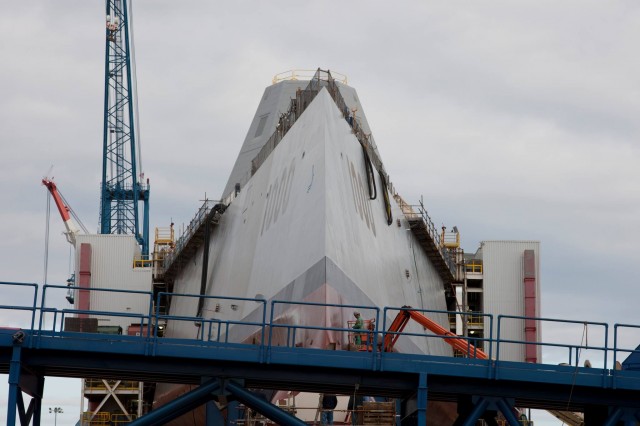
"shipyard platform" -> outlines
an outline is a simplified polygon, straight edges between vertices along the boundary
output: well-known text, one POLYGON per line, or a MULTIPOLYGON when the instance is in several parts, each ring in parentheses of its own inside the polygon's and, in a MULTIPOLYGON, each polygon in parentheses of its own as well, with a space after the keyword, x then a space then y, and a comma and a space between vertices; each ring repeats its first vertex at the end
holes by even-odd
MULTIPOLYGON (((208 424, 225 424, 226 420, 214 401, 238 401, 260 412, 278 424, 297 425, 305 423, 275 406, 256 397, 250 389, 274 389, 351 394, 356 390, 363 395, 393 398, 404 401, 405 413, 398 417, 397 424, 427 424, 427 401, 458 401, 459 417, 455 424, 474 425, 486 410, 500 411, 509 425, 520 425, 513 408, 532 408, 585 413, 585 425, 635 425, 640 411, 640 372, 615 368, 621 358, 638 351, 620 346, 619 337, 624 330, 634 330, 640 326, 620 324, 611 327, 607 324, 542 318, 535 320, 602 328, 604 341, 575 346, 541 342, 536 344, 566 351, 568 362, 560 365, 502 361, 499 353, 505 345, 532 344, 501 339, 500 326, 507 321, 525 321, 524 317, 486 316, 485 321, 497 324, 497 335, 488 337, 482 342, 490 359, 461 358, 380 351, 376 343, 387 334, 388 319, 404 308, 341 306, 345 309, 372 309, 380 328, 368 332, 371 345, 365 350, 306 349, 296 337, 303 329, 327 329, 323 327, 291 325, 281 322, 277 316, 283 305, 292 306, 295 302, 252 300, 262 310, 260 321, 224 321, 195 317, 172 317, 154 312, 154 294, 134 293, 148 298, 149 312, 143 313, 81 311, 47 307, 47 295, 68 287, 44 285, 40 296, 36 284, 0 283, 1 288, 18 286, 32 291, 32 298, 24 305, 0 305, 0 311, 11 311, 13 316, 24 318, 28 324, 21 327, 0 328, 0 373, 9 373, 8 425, 39 423, 45 377, 103 378, 114 377, 135 381, 178 383, 196 385, 194 390, 130 423, 136 425, 163 424, 197 406, 207 405, 208 424), (64 331, 66 318, 90 315, 95 316, 127 316, 145 331, 136 336, 64 331), (202 333, 191 339, 162 338, 153 325, 167 320, 192 322, 202 333), (577 366, 578 354, 584 350, 601 353, 603 366, 589 368, 577 366), (253 328, 259 338, 250 342, 232 342, 233 327, 253 328), (274 333, 286 333, 286 345, 276 346, 272 341, 274 333), (31 397, 30 403, 24 402, 23 392, 31 397)), ((206 297, 226 303, 235 302, 233 298, 193 295, 180 295, 184 297, 206 297)), ((326 330, 346 334, 354 332, 346 326, 326 330)), ((425 333, 423 338, 442 339, 446 337, 425 333)))

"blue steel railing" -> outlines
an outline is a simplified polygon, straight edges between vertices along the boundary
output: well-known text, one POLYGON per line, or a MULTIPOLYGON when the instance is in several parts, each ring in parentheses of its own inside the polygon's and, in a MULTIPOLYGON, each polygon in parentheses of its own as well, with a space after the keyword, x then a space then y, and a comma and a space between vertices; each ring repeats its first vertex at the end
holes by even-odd
POLYGON ((7 310, 30 311, 31 315, 30 329, 33 330, 35 324, 36 314, 38 310, 37 306, 38 284, 32 283, 4 282, 0 282, 0 294, 3 294, 3 300, 5 300, 9 297, 8 294, 11 290, 32 289, 33 291, 33 301, 31 306, 26 305, 22 306, 8 305, 0 304, 0 311, 7 310))
MULTIPOLYGON (((291 307, 301 306, 325 308, 334 308, 352 311, 354 309, 360 310, 364 312, 369 311, 375 312, 375 324, 379 323, 380 308, 363 305, 349 305, 307 302, 280 301, 276 300, 271 302, 271 311, 269 324, 268 349, 267 363, 270 361, 271 348, 273 347, 273 330, 281 328, 286 330, 286 339, 287 347, 295 347, 297 330, 308 330, 333 331, 341 334, 354 332, 354 328, 344 327, 317 326, 279 323, 275 322, 287 312, 285 306, 293 306, 291 307), (284 309, 277 310, 279 304, 284 309)), ((357 329, 357 333, 371 335, 375 338, 373 347, 377 348, 377 340, 378 330, 376 325, 376 330, 357 329)))
MULTIPOLYGON (((119 294, 125 297, 140 297, 149 303, 144 312, 120 312, 59 308, 46 305, 47 294, 69 290, 69 286, 53 285, 42 286, 42 295, 38 303, 38 284, 0 282, 0 294, 9 295, 8 288, 14 287, 28 290, 30 301, 23 304, 0 304, 0 315, 5 311, 25 311, 31 315, 22 327, 3 328, 0 323, 0 334, 15 333, 19 328, 30 337, 23 344, 33 347, 39 347, 40 339, 56 337, 87 339, 93 334, 64 331, 64 319, 70 315, 88 315, 95 317, 131 318, 133 324, 137 323, 141 332, 139 336, 92 335, 97 339, 145 342, 145 354, 155 355, 159 346, 175 344, 183 346, 222 345, 242 345, 258 349, 260 362, 270 363, 273 350, 278 346, 297 347, 299 333, 310 331, 330 331, 339 336, 344 333, 353 333, 354 329, 347 327, 334 327, 310 321, 314 316, 305 316, 308 322, 303 324, 292 324, 286 322, 296 309, 332 308, 343 311, 343 317, 347 317, 354 308, 375 317, 374 330, 358 329, 358 333, 368 336, 369 344, 360 356, 371 357, 373 369, 383 368, 382 360, 391 354, 382 351, 380 343, 389 335, 400 335, 402 339, 413 337, 432 339, 445 339, 449 337, 425 333, 387 331, 388 322, 396 312, 410 309, 427 315, 444 316, 448 314, 466 316, 479 313, 454 312, 422 309, 333 304, 274 300, 269 303, 263 299, 216 296, 203 296, 195 294, 158 293, 155 297, 158 302, 164 297, 171 297, 174 302, 182 298, 212 302, 229 303, 237 308, 230 312, 222 312, 217 315, 225 318, 206 318, 202 316, 168 315, 161 314, 152 292, 148 292, 114 289, 91 289, 76 287, 70 289, 119 294), (173 338, 159 337, 157 325, 167 322, 175 322, 188 321, 199 324, 199 331, 195 338, 173 338), (284 339, 274 339, 274 330, 284 329, 284 339), (250 327, 250 333, 233 333, 240 327, 250 327), (53 315, 53 322, 44 321, 47 315, 53 315)), ((639 354, 639 349, 620 346, 621 331, 640 330, 640 325, 618 324, 614 326, 613 347, 609 343, 609 325, 605 323, 546 318, 502 315, 497 316, 497 330, 495 338, 493 332, 494 319, 492 315, 483 314, 488 320, 489 327, 484 330, 490 334, 481 338, 459 336, 471 345, 475 342, 482 342, 490 360, 482 360, 473 358, 459 359, 455 362, 489 366, 491 376, 496 379, 496 369, 500 366, 502 349, 506 345, 534 345, 544 347, 561 348, 567 351, 569 364, 577 366, 579 358, 578 351, 594 350, 605 354, 601 373, 596 367, 590 374, 601 374, 615 386, 617 377, 622 374, 614 369, 620 353, 639 354), (602 344, 576 344, 512 340, 503 337, 506 321, 517 321, 524 325, 524 321, 531 319, 543 323, 578 325, 600 328, 602 332, 602 344), (609 351, 613 353, 613 370, 607 369, 609 351)), ((322 314, 317 321, 326 321, 326 317, 322 314)))
MULTIPOLYGON (((614 333, 613 364, 612 375, 613 377, 612 386, 615 390, 617 386, 617 378, 619 374, 618 366, 619 364, 618 353, 629 354, 626 356, 630 356, 634 354, 640 354, 639 346, 640 344, 640 340, 637 340, 633 348, 620 347, 620 340, 622 339, 620 335, 623 330, 628 329, 640 331, 640 325, 624 324, 614 324, 614 333)), ((636 333, 636 339, 640 333, 636 333)), ((635 366, 633 367, 639 368, 639 366, 635 366)))
MULTIPOLYGON (((266 317, 266 300, 240 297, 216 296, 211 296, 195 294, 191 294, 160 292, 156 298, 157 303, 154 317, 149 319, 158 324, 163 322, 176 321, 188 321, 198 325, 199 331, 195 339, 201 342, 231 343, 229 339, 231 326, 235 325, 252 327, 260 330, 261 339, 260 346, 264 347, 264 332, 267 326, 266 317), (255 302, 260 304, 259 316, 261 317, 261 322, 252 321, 228 320, 213 318, 206 319, 201 316, 178 316, 174 315, 160 314, 160 302, 163 297, 169 297, 175 300, 181 298, 208 300, 212 300, 246 302, 255 302), (215 324, 217 327, 215 339, 212 340, 213 328, 215 324), (205 341, 205 324, 207 329, 205 341)), ((156 327, 153 331, 153 338, 154 350, 157 345, 160 338, 156 327)))
MULTIPOLYGON (((581 350, 593 350, 603 352, 604 358, 604 365, 607 366, 607 353, 614 348, 608 348, 608 337, 609 325, 601 322, 594 322, 560 319, 531 317, 504 315, 499 315, 497 323, 497 341, 504 345, 505 344, 534 345, 544 347, 556 347, 568 349, 568 364, 573 366, 573 358, 575 353, 575 365, 579 364, 578 363, 581 350), (573 324, 582 325, 586 327, 591 326, 603 327, 604 331, 603 335, 604 341, 604 346, 597 346, 589 345, 586 340, 584 345, 581 344, 575 345, 539 342, 526 342, 502 338, 502 333, 501 326, 504 319, 521 320, 534 320, 538 322, 549 322, 567 324, 573 324)), ((496 352, 496 356, 499 360, 500 352, 500 346, 497 346, 496 352)))

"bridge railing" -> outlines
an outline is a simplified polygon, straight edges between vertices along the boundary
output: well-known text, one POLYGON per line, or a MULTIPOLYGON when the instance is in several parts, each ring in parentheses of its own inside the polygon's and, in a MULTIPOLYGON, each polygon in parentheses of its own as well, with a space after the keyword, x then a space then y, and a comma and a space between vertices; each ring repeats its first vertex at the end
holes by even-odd
MULTIPOLYGON (((17 299, 18 298, 32 301, 31 305, 14 305, 0 304, 0 311, 4 310, 24 312, 30 312, 30 328, 33 329, 35 324, 37 311, 38 284, 32 283, 4 282, 0 282, 0 294, 2 294, 2 301, 17 299)), ((12 318, 13 321, 8 325, 12 327, 20 326, 19 321, 15 323, 15 318, 12 318)), ((5 326, 5 324, 0 324, 0 327, 5 326)))
MULTIPOLYGON (((410 346, 405 340, 410 338, 445 339, 449 336, 438 336, 413 328, 401 333, 388 331, 389 321, 401 310, 411 309, 437 320, 447 329, 447 315, 478 316, 477 312, 470 313, 408 308, 402 308, 273 300, 216 296, 204 296, 197 294, 159 293, 126 290, 71 287, 72 290, 103 293, 109 297, 128 298, 138 297, 145 301, 137 312, 101 308, 97 303, 93 309, 65 308, 57 307, 53 296, 69 289, 66 285, 44 285, 38 301, 38 284, 0 282, 0 292, 4 297, 0 309, 0 318, 9 318, 17 310, 30 316, 21 320, 20 329, 33 337, 25 341, 25 345, 38 345, 38 338, 73 337, 64 328, 65 320, 71 316, 111 318, 113 322, 125 318, 131 323, 137 323, 141 332, 139 336, 127 336, 126 340, 142 339, 149 353, 154 354, 160 345, 179 344, 183 346, 222 345, 244 345, 258 349, 268 362, 273 347, 312 347, 317 333, 333 335, 332 339, 317 340, 316 342, 342 342, 339 346, 321 347, 316 343, 318 349, 350 349, 344 344, 351 341, 346 336, 356 332, 346 324, 356 309, 375 326, 370 330, 360 328, 357 332, 374 344, 355 349, 371 353, 371 358, 379 361, 388 356, 379 345, 387 335, 400 335, 396 346, 410 346), (194 315, 161 315, 153 301, 171 295, 177 307, 182 303, 194 310, 194 315), (174 338, 159 337, 159 326, 173 323, 183 334, 174 338), (9 304, 10 288, 17 288, 24 292, 20 304, 9 304), (193 335, 184 334, 185 328, 177 325, 182 322, 193 322, 193 335), (203 305, 199 316, 195 308, 199 300, 203 305)), ((562 319, 501 315, 495 318, 488 314, 482 314, 487 335, 480 337, 459 337, 473 345, 481 341, 491 360, 498 361, 509 360, 507 347, 532 345, 561 352, 560 359, 546 363, 551 365, 564 364, 579 367, 587 350, 600 355, 594 366, 604 369, 602 374, 615 377, 619 356, 640 353, 640 349, 636 347, 640 333, 640 325, 616 324, 613 328, 613 346, 609 342, 609 324, 562 319), (510 336, 507 330, 514 330, 513 321, 524 327, 524 321, 534 319, 538 325, 553 324, 547 334, 553 335, 560 327, 575 327, 567 333, 579 341, 571 343, 562 334, 536 342, 524 341, 510 336), (613 366, 609 366, 611 359, 609 352, 613 352, 613 366)), ((0 336, 16 333, 15 323, 6 322, 0 325, 0 336)), ((83 332, 78 334, 79 338, 94 338, 90 336, 83 332)), ((111 339, 107 334, 95 338, 111 339)), ((471 364, 481 362, 470 359, 471 364)))
POLYGON ((632 368, 636 370, 640 370, 640 325, 626 324, 614 324, 613 362, 614 367, 612 372, 613 378, 613 387, 616 388, 617 384, 617 378, 620 370, 624 368, 620 360, 622 354, 626 359, 626 368, 632 368))
MULTIPOLYGON (((156 297, 157 303, 153 321, 158 324, 188 322, 193 324, 195 331, 193 339, 202 342, 233 343, 244 343, 248 338, 253 337, 251 344, 257 343, 256 338, 259 337, 261 347, 265 345, 265 332, 267 325, 266 317, 267 307, 266 300, 262 299, 235 297, 163 292, 159 292, 156 297), (171 297, 173 305, 179 305, 183 300, 194 305, 193 301, 197 301, 201 315, 188 316, 164 315, 160 313, 160 301, 166 297, 171 297), (245 309, 253 310, 248 316, 243 313, 245 309), (253 305, 246 309, 246 303, 253 305)), ((153 338, 154 344, 158 344, 159 340, 158 329, 154 329, 153 338)))
MULTIPOLYGON (((498 315, 497 320, 497 326, 496 341, 491 344, 496 346, 496 358, 500 359, 503 352, 510 346, 525 347, 531 345, 548 349, 556 353, 560 352, 559 364, 578 367, 581 360, 587 366, 592 362, 586 363, 587 359, 585 355, 585 351, 590 351, 589 356, 597 355, 597 364, 601 364, 603 368, 607 368, 608 362, 608 353, 613 349, 609 345, 609 327, 607 323, 552 318, 505 315, 498 315), (504 336, 510 332, 505 330, 505 324, 508 320, 517 322, 516 329, 524 329, 525 320, 535 320, 538 328, 543 323, 553 324, 555 333, 562 342, 539 341, 526 341, 508 338, 504 336), (568 343, 568 336, 581 339, 579 343, 568 343), (600 342, 595 344, 590 344, 588 340, 600 342)), ((513 326, 509 324, 508 329, 513 330, 513 326)))
POLYGON ((149 326, 152 322, 153 306, 153 292, 120 289, 100 288, 90 288, 77 286, 59 285, 43 285, 40 305, 36 307, 39 314, 39 318, 37 331, 41 334, 44 330, 54 334, 64 332, 67 318, 91 318, 107 320, 114 318, 128 318, 127 323, 137 323, 142 336, 142 330, 146 329, 146 337, 150 336, 149 326), (91 300, 91 294, 101 293, 105 294, 107 298, 114 299, 121 296, 130 302, 136 302, 138 308, 131 312, 127 311, 117 311, 110 309, 101 309, 91 308, 90 304, 84 309, 78 307, 70 308, 62 308, 58 306, 48 306, 47 295, 58 295, 62 292, 78 292, 78 298, 83 297, 79 294, 85 291, 87 300, 91 300))
MULTIPOLYGON (((355 329, 348 326, 348 320, 354 312, 360 312, 363 318, 373 318, 373 323, 378 325, 380 316, 380 308, 364 305, 340 304, 275 300, 271 302, 269 322, 269 333, 267 343, 268 348, 275 346, 298 347, 298 346, 313 347, 318 349, 343 350, 359 350, 351 344, 351 336, 355 333, 368 336, 368 341, 376 341, 379 330, 355 329), (329 347, 318 347, 317 342, 325 339, 316 339, 315 333, 330 333, 329 347), (315 341, 316 345, 306 343, 305 338, 310 341, 315 341)), ((373 356, 376 351, 371 351, 373 356)))

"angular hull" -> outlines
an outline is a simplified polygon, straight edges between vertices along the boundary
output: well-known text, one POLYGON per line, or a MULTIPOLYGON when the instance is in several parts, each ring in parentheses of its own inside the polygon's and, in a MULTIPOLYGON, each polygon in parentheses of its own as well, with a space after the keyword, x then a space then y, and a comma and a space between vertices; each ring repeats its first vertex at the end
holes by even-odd
MULTIPOLYGON (((411 232, 400 208, 388 192, 393 220, 389 219, 383 192, 388 190, 375 173, 376 200, 369 199, 371 188, 367 185, 366 156, 351 127, 326 89, 322 89, 257 170, 241 184, 242 188, 212 231, 209 247, 205 295, 212 296, 263 298, 268 301, 309 302, 336 305, 356 305, 365 319, 375 318, 376 310, 363 307, 410 306, 423 309, 446 310, 444 283, 411 232)), ((199 308, 197 299, 173 297, 170 314, 239 321, 259 321, 263 318, 256 302, 208 299, 199 308)), ((273 315, 276 322, 306 326, 345 328, 353 316, 354 308, 324 307, 280 303, 275 305, 273 315)), ((300 346, 340 350, 349 350, 348 333, 298 329, 295 343, 300 346)), ((204 246, 176 275, 173 293, 201 294, 204 246)), ((452 355, 451 348, 440 339, 416 338, 399 339, 396 349, 405 352, 452 355)), ((233 179, 248 175, 240 166, 249 167, 243 152, 256 152, 252 126, 227 188, 235 187, 233 179)), ((200 329, 192 322, 169 322, 166 337, 196 337, 200 329)), ((253 123, 265 116, 265 102, 274 103, 272 115, 282 114, 281 101, 265 95, 253 123)), ((245 343, 257 337, 249 329, 229 331, 229 340, 245 343)), ((295 96, 296 87, 285 81, 278 95, 284 99, 295 96)), ((171 386, 159 386, 159 401, 176 397, 171 386)), ((345 98, 357 103, 354 89, 340 86, 345 98)), ((447 314, 431 314, 431 318, 448 327, 447 314)), ((421 327, 410 323, 407 332, 424 333, 421 327)), ((364 128, 368 128, 360 106, 357 115, 364 128)), ((287 338, 275 333, 276 341, 287 338)))

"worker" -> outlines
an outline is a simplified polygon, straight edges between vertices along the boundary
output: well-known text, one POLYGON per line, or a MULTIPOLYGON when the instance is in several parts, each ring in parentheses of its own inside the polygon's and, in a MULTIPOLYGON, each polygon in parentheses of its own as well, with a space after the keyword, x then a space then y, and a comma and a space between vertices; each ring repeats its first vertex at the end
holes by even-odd
MULTIPOLYGON (((376 339, 376 335, 375 330, 376 330, 375 319, 371 319, 368 324, 367 326, 367 330, 369 331, 367 338, 368 344, 368 346, 372 348, 373 344, 376 339)), ((377 344, 380 345, 381 343, 381 339, 377 339, 377 344)))
MULTIPOLYGON (((353 315, 356 319, 354 324, 352 328, 355 329, 359 330, 363 329, 363 321, 359 312, 355 311, 353 315)), ((361 334, 359 333, 354 333, 354 342, 357 346, 362 344, 361 334)))
POLYGON ((337 398, 335 394, 323 394, 321 403, 322 407, 321 422, 322 425, 334 425, 333 416, 333 411, 337 405, 337 398))

